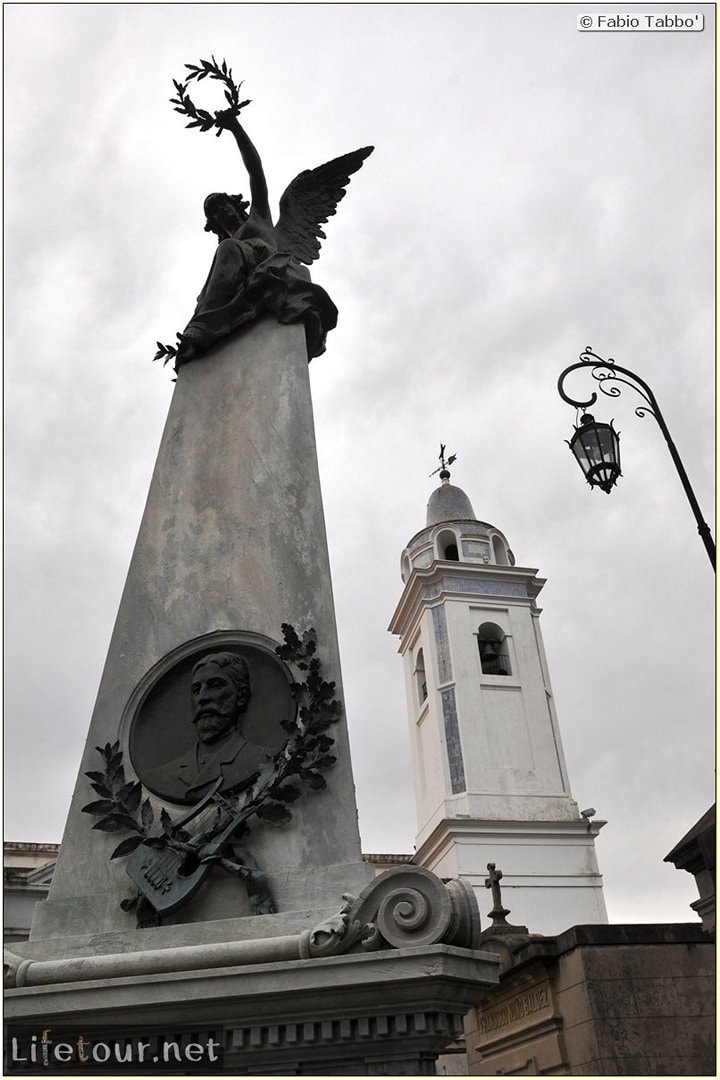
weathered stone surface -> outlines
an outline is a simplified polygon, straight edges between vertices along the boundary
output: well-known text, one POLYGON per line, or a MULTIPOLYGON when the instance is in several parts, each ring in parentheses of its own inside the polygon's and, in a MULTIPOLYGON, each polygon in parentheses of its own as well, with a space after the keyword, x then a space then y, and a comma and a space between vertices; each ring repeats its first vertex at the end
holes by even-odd
POLYGON ((515 945, 513 964, 504 963, 499 987, 490 993, 474 1022, 467 1022, 470 1073, 524 1072, 526 1061, 534 1063, 531 1071, 564 1075, 714 1075, 714 949, 698 924, 634 925, 578 926, 556 937, 532 937, 515 945))
POLYGON ((637 1016, 638 1012, 633 982, 620 977, 607 979, 594 979, 585 983, 592 1013, 596 1017, 611 1020, 618 1017, 628 1017, 637 1016))
POLYGON ((632 984, 633 994, 638 1016, 676 1016, 690 1007, 690 1015, 694 1016, 713 1015, 713 1008, 715 984, 714 974, 701 974, 706 965, 706 958, 702 958, 697 972, 688 971, 676 973, 674 978, 669 980, 666 973, 633 979, 632 984), (688 1000, 685 979, 692 979, 694 993, 692 999, 688 1000))
MULTIPOLYGON (((316 454, 303 327, 278 325, 268 318, 180 371, 110 647, 50 894, 37 917, 32 938, 131 929, 135 916, 118 908, 129 884, 122 859, 110 862, 108 857, 124 834, 99 832, 79 809, 94 797, 84 773, 97 768, 95 747, 120 738, 129 779, 134 778, 130 767, 128 702, 147 672, 169 654, 197 645, 221 649, 237 630, 270 650, 281 641, 281 624, 287 621, 300 630, 315 626, 326 677, 336 682, 336 697, 342 690, 316 454)), ((333 727, 338 763, 328 775, 328 790, 307 792, 293 805, 294 823, 286 828, 257 825, 246 844, 267 876, 278 911, 325 907, 347 890, 359 891, 372 877, 372 869, 362 863, 345 720, 333 727)), ((229 918, 249 913, 244 885, 224 871, 213 870, 213 885, 205 885, 191 902, 170 918, 177 923, 229 918)))
POLYGON ((154 1033, 213 1032, 224 1049, 224 1070, 231 1072, 312 1072, 392 1075, 397 1067, 405 1074, 413 1061, 426 1074, 433 1058, 462 1032, 462 1016, 497 981, 497 960, 487 953, 439 945, 367 954, 220 969, 110 979, 20 989, 7 993, 6 1017, 11 1031, 41 1025, 59 1032, 62 1024, 110 1038, 129 1033, 136 1039, 154 1033))
POLYGON ((564 1063, 572 1068, 578 1063, 583 1067, 587 1068, 590 1062, 598 1059, 600 1055, 598 1036, 595 1025, 592 1018, 582 1022, 574 1024, 571 1022, 563 1026, 563 1038, 566 1054, 566 1059, 564 1063))
MULTIPOLYGON (((42 950, 43 941, 30 942, 22 951, 6 950, 4 981, 8 989, 191 971, 301 959, 326 958, 350 953, 363 954, 403 947, 418 947, 445 944, 464 949, 477 949, 480 936, 479 914, 472 888, 459 881, 443 882, 423 868, 396 867, 375 878, 357 897, 345 893, 341 907, 302 931, 281 935, 278 921, 289 922, 281 916, 261 919, 267 936, 234 936, 226 931, 220 940, 193 941, 181 944, 167 931, 150 939, 141 931, 128 936, 106 935, 88 940, 64 938, 52 957, 42 950)), ((254 920, 235 921, 252 925, 254 920)))
POLYGON ((39 1028, 52 1030, 54 1044, 63 1039, 73 1045, 80 1030, 89 1044, 147 1046, 158 1055, 164 1038, 176 1046, 213 1044, 221 1058, 220 1070, 233 1073, 311 1073, 325 1075, 431 1075, 437 1054, 461 1036, 463 1015, 498 981, 498 957, 472 947, 479 937, 479 919, 473 891, 459 882, 443 883, 423 868, 397 867, 376 878, 357 898, 346 896, 342 908, 310 930, 305 926, 307 911, 77 938, 41 939, 22 944, 14 955, 6 953, 6 1010, 9 1044, 26 1054, 39 1028), (293 922, 300 932, 279 935, 279 922, 288 930, 293 922), (253 930, 271 932, 269 937, 253 936, 253 930), (190 944, 177 944, 181 933, 190 944), (388 948, 399 941, 408 947, 388 948))
POLYGON ((325 919, 332 917, 337 910, 337 906, 286 912, 272 915, 211 920, 200 923, 190 923, 137 929, 133 927, 122 931, 69 936, 56 935, 12 944, 12 951, 22 958, 37 960, 53 960, 73 956, 98 956, 147 950, 242 941, 252 941, 275 935, 299 934, 312 929, 325 919))

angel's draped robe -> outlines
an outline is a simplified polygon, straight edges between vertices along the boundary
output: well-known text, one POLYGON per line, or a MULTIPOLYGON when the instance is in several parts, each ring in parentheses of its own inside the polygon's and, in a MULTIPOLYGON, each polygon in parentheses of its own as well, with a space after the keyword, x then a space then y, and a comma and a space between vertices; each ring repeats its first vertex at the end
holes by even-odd
POLYGON ((242 238, 232 237, 219 242, 207 280, 199 296, 195 313, 182 335, 183 341, 177 356, 176 367, 196 357, 243 326, 268 313, 273 313, 281 324, 304 321, 309 359, 324 352, 326 335, 337 323, 337 309, 325 290, 312 282, 306 268, 288 254, 275 251, 265 240, 255 237, 242 238))

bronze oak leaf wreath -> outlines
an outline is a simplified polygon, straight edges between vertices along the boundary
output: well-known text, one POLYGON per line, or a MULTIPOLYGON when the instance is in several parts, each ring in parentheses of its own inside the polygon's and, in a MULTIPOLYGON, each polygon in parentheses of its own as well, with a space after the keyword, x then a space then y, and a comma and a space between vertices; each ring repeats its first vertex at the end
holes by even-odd
MULTIPOLYGON (((222 826, 224 837, 235 842, 250 834, 252 818, 278 828, 292 823, 291 804, 303 795, 303 789, 320 790, 328 786, 324 773, 335 765, 334 741, 328 730, 340 719, 342 706, 334 697, 335 683, 324 680, 314 628, 308 629, 300 636, 290 624, 282 623, 283 642, 274 652, 290 666, 294 679, 289 686, 296 705, 295 715, 282 723, 289 736, 285 746, 261 768, 253 785, 237 795, 212 793, 210 797, 226 812, 222 826)), ((130 856, 141 844, 153 849, 187 852, 191 847, 186 833, 162 807, 158 815, 140 781, 126 780, 119 742, 95 748, 102 758, 103 770, 85 772, 99 798, 85 805, 81 810, 98 818, 92 829, 108 832, 131 832, 112 852, 110 859, 130 856)), ((275 911, 264 876, 247 850, 226 859, 226 848, 201 862, 217 861, 246 880, 251 910, 256 914, 275 911)), ((137 891, 120 905, 126 911, 138 906, 138 925, 158 925, 159 919, 150 902, 137 891)), ((221 826, 193 838, 196 845, 208 845, 221 830, 221 826)))

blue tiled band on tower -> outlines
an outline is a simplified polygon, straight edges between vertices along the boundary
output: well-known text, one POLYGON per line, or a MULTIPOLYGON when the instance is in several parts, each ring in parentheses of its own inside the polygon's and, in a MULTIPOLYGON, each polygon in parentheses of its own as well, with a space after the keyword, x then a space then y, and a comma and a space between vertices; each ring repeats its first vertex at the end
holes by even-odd
POLYGON ((445 736, 452 793, 457 794, 466 791, 466 784, 456 705, 455 693, 454 689, 448 689, 441 692, 442 706, 445 736))
POLYGON ((438 663, 438 675, 440 684, 449 682, 453 677, 450 655, 448 632, 446 614, 444 606, 431 608, 438 663))

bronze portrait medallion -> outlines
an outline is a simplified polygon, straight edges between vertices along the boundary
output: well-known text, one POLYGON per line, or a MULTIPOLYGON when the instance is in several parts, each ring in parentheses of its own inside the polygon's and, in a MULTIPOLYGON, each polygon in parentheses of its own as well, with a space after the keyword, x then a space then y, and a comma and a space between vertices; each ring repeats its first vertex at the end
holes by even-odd
POLYGON ((219 792, 239 792, 253 781, 261 767, 283 748, 289 735, 283 725, 293 720, 296 708, 290 690, 290 675, 282 662, 267 647, 225 634, 199 639, 174 662, 159 664, 132 717, 129 734, 130 759, 138 777, 149 791, 173 804, 192 805, 203 799, 221 780, 219 792))

